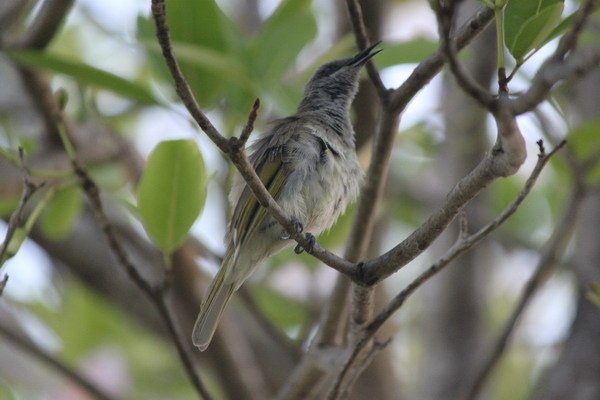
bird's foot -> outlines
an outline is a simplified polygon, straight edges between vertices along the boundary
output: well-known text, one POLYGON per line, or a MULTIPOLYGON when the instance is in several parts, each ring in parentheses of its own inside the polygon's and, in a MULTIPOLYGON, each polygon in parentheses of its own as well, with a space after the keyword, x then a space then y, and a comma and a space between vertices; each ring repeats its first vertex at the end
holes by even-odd
MULTIPOLYGON (((294 229, 297 233, 301 233, 304 229, 302 224, 299 220, 292 216, 291 221, 294 227, 294 229)), ((291 238, 291 236, 287 230, 283 229, 280 234, 279 237, 280 240, 287 240, 291 238)))
POLYGON ((308 232, 304 234, 308 242, 308 245, 305 250, 305 248, 299 244, 295 247, 294 251, 296 254, 300 254, 306 250, 308 254, 312 253, 316 241, 315 236, 308 232))

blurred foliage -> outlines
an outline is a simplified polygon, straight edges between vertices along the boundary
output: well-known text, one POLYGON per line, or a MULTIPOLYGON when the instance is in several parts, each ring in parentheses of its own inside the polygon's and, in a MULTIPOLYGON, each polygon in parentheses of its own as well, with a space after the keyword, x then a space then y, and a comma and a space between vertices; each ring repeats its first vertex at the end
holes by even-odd
POLYGON ((263 285, 256 287, 252 292, 255 300, 260 309, 264 314, 274 325, 283 330, 288 332, 301 326, 307 320, 308 316, 307 306, 301 302, 292 300, 292 299, 263 285))
POLYGON ((586 298, 595 305, 600 308, 600 282, 595 282, 590 285, 590 289, 586 292, 586 298))
POLYGON ((59 240, 65 238, 70 232, 82 208, 82 201, 81 192, 78 186, 73 185, 60 189, 54 193, 44 210, 40 222, 41 228, 45 236, 52 240, 59 240))
POLYGON ((58 55, 47 52, 17 51, 10 51, 6 53, 14 60, 23 65, 35 68, 47 70, 52 72, 71 76, 83 84, 105 89, 113 92, 122 96, 138 102, 143 105, 149 105, 158 104, 158 101, 151 92, 145 85, 122 78, 116 75, 88 65, 79 61, 74 60, 58 55))
POLYGON ((126 373, 130 374, 133 381, 131 398, 159 399, 166 398, 189 398, 193 393, 181 368, 179 359, 173 347, 162 339, 149 333, 150 331, 137 325, 129 316, 122 313, 103 298, 75 281, 70 279, 65 281, 60 289, 60 304, 55 308, 42 303, 29 304, 28 306, 59 338, 61 345, 57 355, 72 365, 79 365, 98 351, 116 349, 126 363, 126 373))
POLYGON ((497 400, 522 400, 529 399, 531 390, 533 387, 531 381, 531 372, 534 366, 530 350, 526 348, 521 348, 517 351, 508 353, 501 361, 496 370, 492 379, 493 393, 493 398, 497 400))
POLYGON ((564 6, 564 0, 509 0, 505 10, 505 36, 506 46, 518 63, 521 63, 531 52, 536 51, 552 37, 553 30, 558 26, 564 6))

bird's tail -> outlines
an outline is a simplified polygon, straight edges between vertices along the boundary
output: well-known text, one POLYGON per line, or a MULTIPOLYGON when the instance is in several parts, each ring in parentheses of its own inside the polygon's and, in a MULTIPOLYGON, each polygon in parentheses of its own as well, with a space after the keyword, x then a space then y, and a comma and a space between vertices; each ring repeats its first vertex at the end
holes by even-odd
POLYGON ((212 281, 208 290, 208 294, 203 302, 193 330, 192 337, 193 344, 198 347, 200 351, 204 351, 208 347, 217 327, 221 316, 227 304, 235 290, 235 284, 229 283, 225 283, 225 275, 231 265, 228 264, 233 262, 232 257, 227 255, 218 273, 212 281))

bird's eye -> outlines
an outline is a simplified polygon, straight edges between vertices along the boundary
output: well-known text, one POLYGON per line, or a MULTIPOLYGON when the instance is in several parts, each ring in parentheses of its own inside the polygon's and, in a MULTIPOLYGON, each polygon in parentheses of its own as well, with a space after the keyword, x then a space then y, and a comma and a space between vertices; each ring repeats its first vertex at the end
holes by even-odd
POLYGON ((328 76, 334 73, 337 69, 337 67, 332 65, 327 67, 323 70, 325 76, 328 76))
POLYGON ((333 74, 338 68, 337 66, 333 65, 329 65, 323 67, 317 72, 315 77, 318 79, 327 77, 333 74))

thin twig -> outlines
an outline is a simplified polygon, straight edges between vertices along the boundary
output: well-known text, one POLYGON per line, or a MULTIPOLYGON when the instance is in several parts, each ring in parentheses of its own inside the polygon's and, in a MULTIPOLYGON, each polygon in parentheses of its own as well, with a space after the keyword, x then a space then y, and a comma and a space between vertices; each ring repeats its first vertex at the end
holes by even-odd
POLYGON ((462 398, 466 400, 474 400, 483 387, 493 370, 500 360, 505 351, 514 332, 516 326, 521 316, 534 295, 546 280, 561 254, 563 253, 571 235, 576 222, 581 203, 585 194, 583 187, 576 185, 571 194, 571 198, 559 223, 555 228, 552 237, 546 245, 534 273, 527 282, 516 305, 498 337, 494 342, 489 353, 485 358, 471 382, 467 388, 466 393, 462 398))
POLYGON ((180 359, 189 378, 202 398, 207 399, 212 399, 194 366, 192 359, 177 330, 176 325, 164 299, 167 284, 166 280, 161 287, 154 287, 142 276, 130 260, 120 243, 114 230, 105 212, 98 187, 79 163, 76 158, 71 160, 75 172, 81 181, 81 187, 86 195, 91 204, 95 216, 109 244, 110 249, 115 255, 120 265, 124 268, 131 279, 154 303, 162 317, 176 346, 180 359))
POLYGON ((210 121, 201 110, 190 87, 185 78, 176 60, 171 44, 169 29, 166 23, 166 17, 165 4, 164 0, 152 0, 152 12, 156 27, 157 33, 156 35, 162 50, 162 53, 175 83, 176 91, 191 115, 201 128, 217 146, 223 153, 229 153, 230 149, 228 140, 220 134, 210 121))
POLYGON ((343 389, 342 382, 362 350, 369 342, 382 325, 403 305, 407 298, 428 280, 448 265, 453 260, 471 248, 478 243, 508 219, 517 209, 530 192, 541 172, 549 160, 566 142, 561 142, 550 154, 540 154, 538 161, 522 189, 510 205, 505 208, 499 216, 475 233, 463 239, 459 239, 455 245, 447 251, 445 255, 421 274, 393 299, 388 304, 373 320, 364 330, 362 335, 355 344, 352 352, 338 375, 330 392, 329 398, 337 398, 343 389))
MULTIPOLYGON (((420 63, 402 85, 395 89, 391 97, 391 109, 398 112, 402 112, 415 95, 419 91, 440 71, 444 64, 445 58, 444 52, 439 48, 435 53, 420 63)), ((494 12, 489 8, 484 6, 479 9, 477 13, 463 24, 457 31, 452 39, 457 50, 461 49, 471 42, 474 37, 481 32, 494 17, 494 12)))
POLYGON ((464 91, 485 108, 493 112, 497 106, 496 98, 476 81, 472 77, 459 61, 457 57, 455 43, 450 37, 451 26, 454 16, 455 6, 455 2, 451 1, 436 8, 436 14, 438 21, 438 28, 440 36, 441 48, 444 53, 451 71, 459 85, 464 91))
MULTIPOLYGON (((399 114, 417 92, 434 76, 439 72, 444 62, 443 56, 438 52, 420 64, 403 85, 393 92, 390 102, 384 102, 383 119, 374 143, 373 156, 358 203, 356 215, 346 249, 345 258, 350 261, 359 261, 365 257, 368 238, 373 228, 376 203, 385 184, 399 114)), ((326 308, 321 318, 319 341, 320 346, 334 343, 338 335, 340 321, 345 318, 342 305, 346 300, 350 286, 346 279, 339 278, 332 297, 337 303, 326 308)), ((486 7, 479 13, 469 21, 457 35, 456 40, 459 46, 465 46, 494 16, 486 7)), ((366 292, 357 287, 353 302, 356 306, 353 319, 357 321, 369 319, 369 301, 361 301, 372 296, 372 290, 366 288, 366 292)), ((352 1, 348 3, 353 28, 358 43, 365 41, 364 26, 361 25, 362 19, 356 17, 352 1)), ((355 282, 362 284, 368 283, 362 273, 364 263, 359 263, 351 269, 352 273, 349 277, 355 282)))
POLYGON ((2 296, 4 290, 7 284, 9 277, 9 275, 5 274, 0 282, 0 296, 2 296))
MULTIPOLYGON (((383 118, 375 138, 372 160, 359 198, 356 215, 346 249, 345 259, 351 261, 359 261, 365 258, 367 244, 374 224, 374 212, 377 207, 377 202, 385 184, 391 151, 399 118, 399 114, 419 90, 440 71, 444 63, 443 54, 439 51, 419 65, 403 85, 393 92, 390 102, 384 103, 383 118)), ((322 315, 317 338, 310 350, 318 352, 322 346, 332 346, 339 337, 339 327, 345 318, 345 305, 351 284, 344 278, 339 277, 329 304, 322 315)), ((301 386, 315 384, 324 376, 321 370, 315 363, 303 362, 296 370, 292 379, 280 394, 280 397, 288 396, 292 393, 301 392, 301 386)), ((463 47, 478 33, 482 30, 493 17, 493 12, 484 7, 480 12, 463 26, 456 36, 457 46, 463 47)), ((357 288, 354 305, 360 305, 353 317, 356 321, 368 319, 369 309, 369 302, 359 300, 368 297, 369 289, 364 292, 357 288)), ((350 271, 349 277, 355 282, 361 284, 372 284, 381 279, 372 280, 365 272, 364 263, 360 261, 350 271)), ((376 258, 371 265, 375 271, 389 263, 381 258, 376 258)), ((465 202, 476 194, 476 191, 468 198, 461 198, 465 202)), ((479 188, 486 186, 484 181, 479 188)), ((438 232, 434 227, 433 231, 438 232)))
MULTIPOLYGON (((361 7, 358 0, 347 0, 346 3, 350 18, 352 27, 357 44, 357 47, 361 50, 368 48, 371 44, 366 29, 361 7)), ((381 101, 385 104, 389 99, 389 95, 390 93, 383 83, 374 63, 373 60, 369 60, 366 65, 368 75, 376 90, 381 101)))
MULTIPOLYGON (((95 216, 109 244, 110 249, 115 255, 119 263, 126 271, 132 280, 155 304, 166 324, 176 346, 185 370, 197 391, 202 397, 207 399, 211 398, 195 368, 190 356, 186 350, 184 343, 178 335, 174 322, 164 300, 164 288, 156 288, 146 281, 129 259, 118 238, 105 212, 98 187, 77 159, 74 148, 70 140, 73 135, 71 124, 64 116, 61 110, 47 87, 40 90, 50 96, 44 102, 55 119, 54 122, 56 131, 58 132, 69 157, 74 172, 80 181, 80 186, 89 200, 95 216)), ((40 79, 39 85, 47 86, 40 79)))
MULTIPOLYGON (((6 43, 6 48, 15 48, 24 50, 29 49, 42 50, 49 44, 58 32, 74 2, 73 0, 48 0, 43 2, 41 6, 30 23, 28 29, 24 31, 22 36, 15 41, 6 43)), ((37 93, 31 96, 32 103, 41 117, 45 126, 45 130, 50 141, 57 141, 54 143, 59 144, 53 116, 45 103, 45 99, 49 97, 46 93, 37 93)), ((31 92, 44 90, 37 83, 39 78, 38 74, 25 67, 17 66, 17 71, 21 76, 23 85, 31 92)))
POLYGON ((0 268, 10 256, 8 253, 10 243, 18 228, 22 226, 24 222, 23 219, 25 208, 33 195, 44 183, 37 185, 31 182, 28 171, 24 165, 22 149, 19 149, 20 164, 23 171, 23 191, 18 204, 16 208, 11 215, 9 219, 6 234, 4 240, 0 246, 0 268))
POLYGON ((260 106, 260 101, 257 97, 250 112, 248 117, 247 122, 242 131, 238 140, 240 146, 243 147, 245 146, 254 128, 254 124, 256 120, 257 116, 258 109, 260 106))
POLYGON ((569 31, 563 35, 554 53, 551 58, 555 60, 560 60, 564 59, 568 52, 575 50, 581 33, 585 25, 587 20, 594 9, 598 0, 587 0, 578 11, 578 14, 569 31))
POLYGON ((35 49, 39 50, 44 48, 48 45, 64 22, 65 17, 73 5, 74 0, 47 0, 42 3, 33 20, 17 43, 12 46, 22 49, 35 49))
POLYGON ((92 398, 96 398, 102 400, 115 400, 115 398, 107 394, 104 390, 100 388, 69 366, 60 360, 49 354, 35 345, 30 341, 23 338, 13 332, 8 328, 0 324, 0 334, 5 338, 14 344, 22 350, 38 358, 44 362, 74 383, 92 398))
POLYGON ((301 357, 301 347, 291 339, 271 322, 259 308, 258 304, 257 304, 249 291, 242 286, 238 292, 238 293, 242 300, 245 307, 252 315, 255 321, 260 325, 264 332, 283 348, 289 355, 291 359, 297 362, 301 357))

